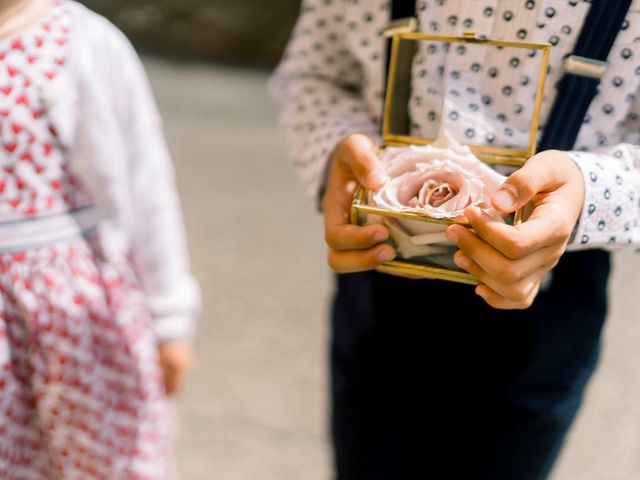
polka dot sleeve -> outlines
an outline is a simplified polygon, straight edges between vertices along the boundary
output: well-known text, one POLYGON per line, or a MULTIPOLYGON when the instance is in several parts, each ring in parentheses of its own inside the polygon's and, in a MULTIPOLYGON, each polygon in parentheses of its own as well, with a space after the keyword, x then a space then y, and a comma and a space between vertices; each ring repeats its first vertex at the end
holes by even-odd
POLYGON ((593 152, 569 152, 583 173, 585 188, 585 199, 583 209, 569 250, 600 248, 611 250, 617 250, 628 246, 635 249, 640 248, 640 146, 631 144, 621 144, 611 147, 603 148, 593 152))
POLYGON ((344 3, 327 0, 305 0, 302 5, 302 11, 282 61, 271 79, 271 90, 280 106, 280 122, 285 132, 290 156, 307 189, 309 196, 317 200, 322 194, 328 160, 335 146, 349 133, 362 132, 377 136, 378 127, 361 94, 363 79, 362 67, 348 48, 344 25, 344 3))

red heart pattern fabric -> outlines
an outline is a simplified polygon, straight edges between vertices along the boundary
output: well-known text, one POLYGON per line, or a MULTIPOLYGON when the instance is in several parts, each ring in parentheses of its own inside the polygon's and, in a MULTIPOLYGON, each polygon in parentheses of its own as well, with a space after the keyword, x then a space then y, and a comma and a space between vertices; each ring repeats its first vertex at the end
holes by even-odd
MULTIPOLYGON (((158 480, 169 478, 169 439, 170 413, 158 364, 156 343, 145 298, 126 257, 108 264, 102 256, 97 233, 89 236, 20 251, 0 252, 0 439, 0 478, 8 480, 65 478, 158 480)), ((69 169, 67 153, 47 115, 42 99, 42 89, 55 82, 65 67, 71 18, 63 2, 57 3, 41 24, 15 39, 0 42, 0 222, 27 222, 36 217, 54 215, 92 205, 92 197, 69 169)))

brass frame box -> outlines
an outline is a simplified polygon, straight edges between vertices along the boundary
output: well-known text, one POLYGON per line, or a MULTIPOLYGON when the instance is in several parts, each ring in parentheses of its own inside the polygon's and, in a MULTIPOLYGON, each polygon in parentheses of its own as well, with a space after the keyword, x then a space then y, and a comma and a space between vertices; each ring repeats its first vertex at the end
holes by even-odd
MULTIPOLYGON (((445 44, 471 44, 489 47, 522 49, 542 52, 538 81, 534 102, 532 119, 527 148, 521 149, 482 145, 466 144, 474 155, 485 163, 513 167, 521 167, 536 151, 540 114, 551 46, 546 43, 535 43, 495 40, 479 38, 472 32, 466 32, 462 37, 444 36, 417 33, 393 32, 382 131, 383 144, 381 154, 390 146, 428 145, 436 140, 395 133, 406 128, 408 120, 408 105, 411 95, 411 81, 413 61, 417 42, 441 42, 445 44)), ((474 285, 479 283, 477 278, 459 269, 427 265, 409 260, 403 259, 388 262, 379 267, 377 271, 406 275, 419 278, 439 279, 474 285)), ((359 187, 355 194, 351 210, 351 224, 363 225, 368 214, 394 218, 401 218, 448 225, 455 223, 469 226, 465 221, 447 220, 437 219, 418 212, 398 212, 377 207, 371 203, 371 192, 359 187)), ((522 210, 514 215, 512 220, 514 224, 521 222, 522 210)))

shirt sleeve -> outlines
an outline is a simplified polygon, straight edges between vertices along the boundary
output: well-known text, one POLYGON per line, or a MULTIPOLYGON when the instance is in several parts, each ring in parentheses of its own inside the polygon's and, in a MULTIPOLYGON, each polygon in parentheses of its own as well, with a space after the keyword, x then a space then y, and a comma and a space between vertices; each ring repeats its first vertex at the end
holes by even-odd
POLYGON ((115 111, 122 129, 127 159, 127 172, 129 197, 131 201, 133 223, 130 227, 131 244, 130 251, 131 261, 146 297, 154 322, 154 327, 158 341, 187 340, 194 334, 196 320, 200 307, 199 287, 190 272, 188 252, 180 204, 175 183, 173 164, 166 143, 161 119, 143 66, 130 42, 117 30, 110 39, 112 52, 117 60, 117 76, 121 79, 116 86, 115 111))
POLYGON ((271 80, 271 91, 280 107, 280 122, 286 136, 289 153, 310 197, 317 200, 322 195, 328 160, 332 151, 341 140, 350 133, 361 132, 374 136, 378 135, 378 126, 368 109, 362 95, 364 76, 362 66, 349 48, 344 15, 344 2, 327 2, 319 0, 307 0, 302 2, 301 13, 284 56, 271 80))
POLYGON ((629 143, 625 143, 604 148, 592 152, 568 152, 581 170, 584 179, 585 197, 583 208, 568 250, 578 250, 599 248, 613 251, 626 248, 635 249, 640 248, 640 145, 629 143))

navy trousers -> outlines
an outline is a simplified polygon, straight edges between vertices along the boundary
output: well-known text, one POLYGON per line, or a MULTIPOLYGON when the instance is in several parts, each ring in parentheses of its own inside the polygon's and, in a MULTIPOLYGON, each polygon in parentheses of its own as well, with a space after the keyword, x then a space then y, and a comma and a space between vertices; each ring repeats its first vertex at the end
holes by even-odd
POLYGON ((606 313, 606 287, 609 270, 609 254, 596 250, 565 255, 554 271, 551 286, 539 295, 531 309, 520 311, 501 311, 490 308, 473 293, 473 287, 438 281, 415 281, 372 272, 338 276, 333 311, 331 355, 332 395, 332 435, 338 480, 407 480, 431 478, 517 480, 542 479, 547 476, 580 403, 583 390, 594 369, 598 356, 600 335, 606 313))

